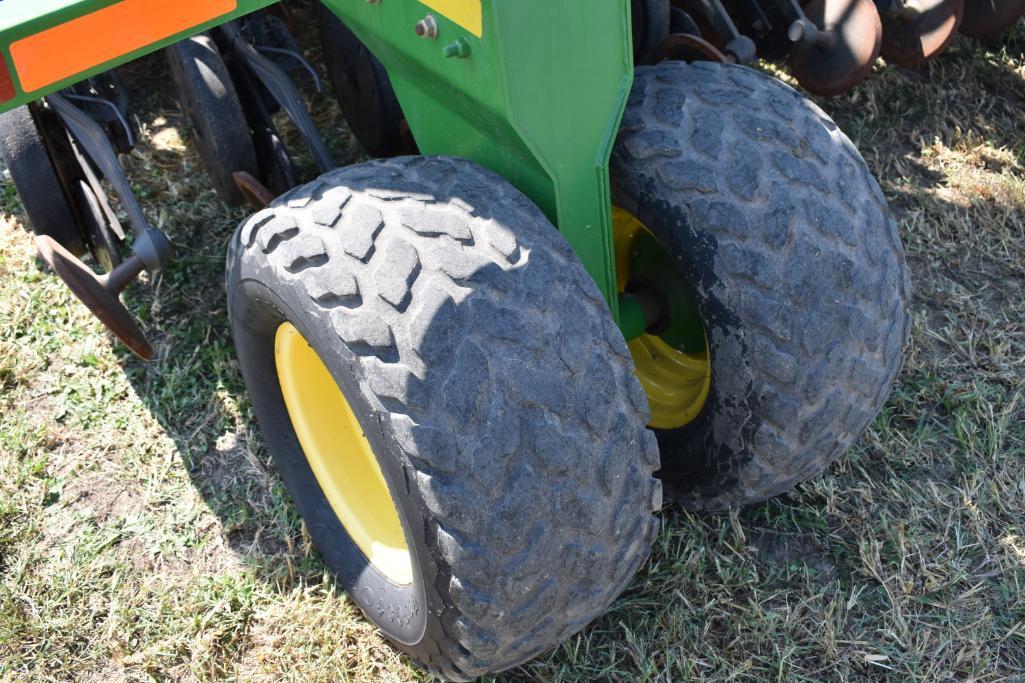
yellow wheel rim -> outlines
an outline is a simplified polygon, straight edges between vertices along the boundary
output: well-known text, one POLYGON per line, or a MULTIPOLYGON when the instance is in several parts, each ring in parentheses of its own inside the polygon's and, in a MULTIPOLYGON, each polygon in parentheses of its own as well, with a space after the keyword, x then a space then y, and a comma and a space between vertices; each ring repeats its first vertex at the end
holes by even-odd
MULTIPOLYGON (((686 353, 671 346, 657 336, 645 334, 628 343, 636 368, 637 375, 647 395, 652 416, 649 426, 660 429, 674 429, 682 427, 696 419, 708 398, 711 382, 711 361, 709 353, 686 353)), ((648 231, 641 222, 626 210, 614 206, 613 217, 618 288, 621 294, 631 277, 631 261, 636 237, 648 231)))
POLYGON ((317 354, 297 329, 291 323, 284 323, 277 330, 275 342, 276 367, 282 393, 291 422, 311 468, 332 509, 350 536, 372 566, 393 582, 400 585, 410 584, 413 578, 412 563, 400 520, 379 463, 353 411, 336 382, 317 354))

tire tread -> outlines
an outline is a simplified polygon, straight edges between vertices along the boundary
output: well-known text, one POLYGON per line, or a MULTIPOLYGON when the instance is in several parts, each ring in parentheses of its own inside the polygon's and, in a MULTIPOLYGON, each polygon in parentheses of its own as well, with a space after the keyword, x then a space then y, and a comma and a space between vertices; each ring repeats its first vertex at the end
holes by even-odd
POLYGON ((911 324, 906 308, 910 290, 902 245, 883 193, 853 145, 821 109, 781 82, 751 69, 727 65, 666 63, 639 69, 612 162, 614 194, 622 203, 667 202, 684 208, 683 228, 690 259, 703 259, 712 266, 689 266, 701 297, 717 301, 732 319, 712 321, 709 331, 713 360, 713 383, 728 381, 733 395, 743 394, 747 413, 713 405, 689 457, 703 461, 699 471, 675 477, 671 465, 662 473, 670 496, 691 509, 718 509, 764 500, 821 471, 851 445, 880 410, 899 371, 911 324), (711 436, 730 433, 730 444, 711 436))
POLYGON ((645 426, 648 409, 631 398, 640 388, 604 301, 567 244, 533 204, 501 178, 470 163, 450 158, 398 158, 330 172, 314 185, 292 191, 240 227, 228 267, 248 269, 248 262, 266 262, 278 280, 302 287, 313 316, 332 326, 377 418, 390 425, 412 493, 422 501, 439 568, 433 586, 445 608, 436 616, 441 631, 406 650, 434 675, 460 680, 511 667, 553 646, 591 621, 617 596, 647 556, 658 525, 653 513, 661 507, 657 448, 645 426), (563 557, 582 550, 588 556, 584 575, 566 568, 563 557), (558 350, 571 347, 575 363, 565 364, 558 350))

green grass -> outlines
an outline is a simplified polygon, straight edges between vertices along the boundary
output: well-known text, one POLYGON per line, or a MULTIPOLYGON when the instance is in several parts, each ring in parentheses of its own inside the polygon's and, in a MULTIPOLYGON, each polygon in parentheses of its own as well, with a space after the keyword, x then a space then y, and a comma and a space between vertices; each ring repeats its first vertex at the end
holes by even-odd
MULTIPOLYGON (((652 557, 629 589, 596 624, 544 657, 499 677, 503 680, 981 680, 1021 679, 1025 670, 1025 32, 1020 29, 1000 47, 984 48, 960 38, 943 58, 917 70, 880 69, 867 84, 847 96, 821 102, 861 148, 894 205, 912 267, 914 330, 905 368, 883 413, 846 458, 795 491, 763 505, 719 515, 694 515, 669 509, 652 557)), ((244 212, 227 210, 206 186, 197 157, 184 146, 161 59, 149 58, 127 70, 144 136, 125 166, 153 221, 170 233, 179 255, 166 271, 129 290, 126 298, 159 349, 156 361, 144 365, 115 343, 35 257, 12 186, 0 185, 0 543, 0 680, 414 680, 422 677, 364 621, 315 553, 260 440, 233 356, 222 287, 225 243, 244 212)), ((313 102, 339 161, 355 161, 359 155, 328 95, 313 102)))

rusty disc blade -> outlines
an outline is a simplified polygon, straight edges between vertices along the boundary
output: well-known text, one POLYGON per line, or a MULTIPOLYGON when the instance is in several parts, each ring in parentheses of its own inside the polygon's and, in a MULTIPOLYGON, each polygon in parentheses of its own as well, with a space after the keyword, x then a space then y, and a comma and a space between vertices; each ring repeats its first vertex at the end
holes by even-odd
POLYGON ((726 55, 713 45, 699 36, 688 34, 671 34, 662 41, 655 54, 654 62, 669 61, 683 61, 687 62, 702 61, 707 61, 727 63, 731 60, 726 55))
POLYGON ((982 40, 993 40, 1012 27, 1025 15, 1025 0, 967 0, 965 5, 963 22, 960 27, 960 32, 970 37, 982 40))
POLYGON ((816 95, 829 96, 839 94, 854 87, 866 78, 880 52, 882 36, 882 24, 873 0, 813 0, 804 7, 805 14, 821 31, 830 32, 821 43, 809 45, 797 44, 791 50, 789 60, 790 70, 804 88, 816 95))
POLYGON ((76 257, 47 235, 39 235, 34 239, 40 256, 65 283, 82 303, 119 339, 131 350, 144 359, 149 360, 153 355, 153 349, 131 315, 115 295, 105 287, 103 281, 76 257))
POLYGON ((881 54, 888 63, 903 66, 916 66, 940 54, 950 44, 961 22, 965 7, 965 0, 906 0, 907 16, 883 17, 883 40, 881 54))
POLYGON ((261 182, 248 172, 242 171, 235 171, 232 176, 236 186, 248 202, 256 209, 262 209, 266 207, 274 200, 274 196, 261 182))

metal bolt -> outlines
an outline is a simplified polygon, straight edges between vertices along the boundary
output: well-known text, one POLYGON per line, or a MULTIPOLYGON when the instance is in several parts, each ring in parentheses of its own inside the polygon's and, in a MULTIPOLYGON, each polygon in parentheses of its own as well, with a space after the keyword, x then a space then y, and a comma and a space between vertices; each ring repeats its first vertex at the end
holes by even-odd
POLYGON ((444 57, 449 58, 466 58, 470 56, 471 50, 469 42, 465 38, 461 37, 452 43, 444 47, 442 51, 444 57))
POLYGON ((433 39, 438 36, 438 25, 433 15, 428 14, 416 24, 415 31, 418 36, 425 38, 433 39))
POLYGON ((788 36, 792 43, 808 46, 815 46, 825 49, 831 47, 835 41, 836 37, 834 30, 828 30, 820 29, 812 22, 804 17, 793 22, 788 29, 788 36))

